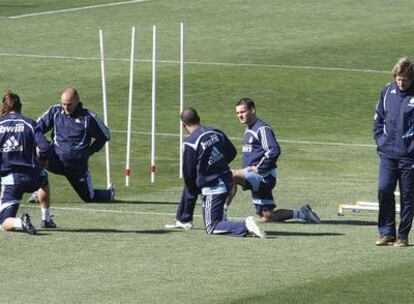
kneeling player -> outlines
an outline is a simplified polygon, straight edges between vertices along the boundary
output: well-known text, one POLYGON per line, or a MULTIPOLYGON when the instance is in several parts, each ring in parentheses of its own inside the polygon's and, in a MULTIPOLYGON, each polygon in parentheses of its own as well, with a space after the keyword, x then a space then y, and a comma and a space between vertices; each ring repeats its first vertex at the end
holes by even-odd
POLYGON ((237 183, 242 186, 244 190, 250 190, 252 194, 253 203, 258 214, 263 222, 272 221, 283 221, 295 218, 302 219, 309 222, 316 223, 320 223, 320 219, 312 210, 307 203, 299 209, 290 210, 284 209, 277 209, 273 198, 272 191, 276 184, 277 178, 276 163, 281 151, 273 130, 267 123, 257 118, 255 105, 254 101, 248 98, 242 98, 236 105, 236 114, 239 119, 240 123, 245 124, 246 128, 243 139, 243 169, 233 170, 233 174, 235 181, 228 203, 230 203, 236 192, 237 183))
POLYGON ((239 236, 244 236, 249 233, 264 238, 265 234, 259 228, 252 217, 246 218, 245 222, 239 222, 227 221, 224 217, 224 205, 233 186, 233 178, 228 164, 235 158, 237 152, 233 145, 224 133, 216 129, 204 127, 200 126, 200 119, 196 111, 189 107, 182 112, 181 117, 184 127, 190 135, 186 140, 184 144, 184 158, 183 171, 185 186, 179 207, 177 213, 176 221, 172 224, 166 226, 166 228, 178 228, 191 229, 193 213, 198 194, 201 194, 203 219, 206 231, 209 234, 239 236))
MULTIPOLYGON (((0 122, 0 139, 1 161, 0 172, 1 176, 2 194, 0 201, 0 224, 1 230, 6 231, 17 229, 21 229, 30 234, 35 234, 37 231, 31 222, 30 217, 27 213, 23 214, 21 218, 16 218, 17 213, 23 194, 32 192, 40 188, 46 190, 48 189, 48 180, 46 172, 40 168, 36 153, 36 146, 38 147, 39 157, 44 161, 50 148, 50 145, 38 128, 37 123, 33 120, 20 114, 22 105, 19 96, 11 92, 4 94, 0 122)), ((39 196, 42 213, 42 220, 41 224, 42 228, 55 228, 56 226, 50 217, 49 200, 48 196, 39 196)))

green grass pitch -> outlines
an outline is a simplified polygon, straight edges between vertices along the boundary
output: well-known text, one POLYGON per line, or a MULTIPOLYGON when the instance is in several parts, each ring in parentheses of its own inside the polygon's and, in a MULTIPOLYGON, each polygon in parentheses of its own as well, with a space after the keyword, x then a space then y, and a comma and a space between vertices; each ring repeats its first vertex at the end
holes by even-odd
MULTIPOLYGON (((346 213, 344 217, 337 217, 337 204, 376 199, 377 161, 371 133, 373 114, 380 90, 391 79, 389 71, 400 56, 414 56, 412 1, 300 0, 153 0, 109 6, 104 4, 129 1, 105 0, 72 1, 22 0, 0 0, 0 92, 13 89, 22 97, 24 113, 35 118, 59 100, 60 91, 69 85, 77 88, 86 106, 102 116, 98 29, 104 29, 109 110, 109 125, 112 131, 111 150, 112 180, 117 185, 119 204, 84 204, 63 178, 51 175, 53 213, 59 229, 44 231, 34 237, 21 233, 0 233, 0 303, 409 303, 414 272, 412 247, 401 250, 391 247, 379 248, 372 245, 377 236, 375 212, 346 213), (206 236, 201 223, 200 206, 196 207, 195 229, 189 232, 164 230, 164 224, 173 219, 181 192, 182 182, 178 177, 179 142, 178 135, 179 87, 179 24, 185 23, 186 40, 185 69, 185 103, 198 109, 204 124, 220 128, 232 138, 239 150, 243 131, 234 114, 234 103, 242 97, 251 96, 257 103, 258 116, 273 125, 281 144, 278 185, 274 193, 279 207, 295 208, 308 201, 323 220, 321 226, 295 222, 263 225, 269 239, 217 237, 206 236), (151 68, 151 28, 154 23, 158 29, 158 78, 156 183, 150 182, 150 132, 151 68), (130 37, 132 25, 137 27, 133 128, 130 188, 124 188, 130 37), (84 10, 68 11, 83 6, 94 6, 84 10)), ((230 217, 243 218, 254 213, 248 193, 239 192, 229 212, 230 217)), ((95 187, 106 186, 104 152, 93 156, 90 165, 95 187)), ((23 201, 18 212, 30 211, 37 225, 40 220, 40 211, 23 201)), ((240 167, 240 154, 231 166, 240 167)))

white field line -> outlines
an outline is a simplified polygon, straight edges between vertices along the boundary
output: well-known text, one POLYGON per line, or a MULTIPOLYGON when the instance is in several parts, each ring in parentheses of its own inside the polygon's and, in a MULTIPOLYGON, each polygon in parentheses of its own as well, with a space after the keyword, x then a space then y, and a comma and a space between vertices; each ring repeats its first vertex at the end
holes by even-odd
MULTIPOLYGON (((176 213, 151 212, 139 211, 125 211, 119 210, 97 209, 84 208, 68 207, 56 207, 52 205, 50 209, 57 210, 70 211, 81 212, 102 213, 128 214, 143 215, 163 216, 168 217, 172 216, 176 217, 176 213)), ((23 207, 34 208, 39 208, 38 206, 26 205, 23 207)), ((245 218, 228 217, 232 219, 241 220, 245 218)), ((200 215, 196 215, 196 214, 192 216, 195 217, 199 218, 203 217, 200 215)), ((139 205, 139 203, 136 204, 139 205)), ((178 206, 178 201, 177 204, 178 206)))
MULTIPOLYGON (((87 212, 106 213, 130 214, 147 215, 169 216, 174 216, 177 214, 173 213, 149 212, 131 211, 114 210, 102 209, 79 208, 75 207, 56 207, 52 205, 51 209, 59 210, 72 211, 87 212)), ((40 207, 36 206, 26 205, 25 207, 38 208, 40 207)))
MULTIPOLYGON (((375 148, 376 146, 377 145, 367 144, 354 144, 350 143, 328 142, 309 141, 297 140, 288 140, 278 139, 278 141, 282 143, 293 144, 301 144, 314 145, 335 146, 339 146, 360 147, 364 147, 375 148)), ((156 133, 157 136, 172 137, 179 137, 179 134, 167 133, 156 133)), ((148 136, 152 134, 150 132, 136 131, 131 131, 132 134, 148 136)), ((110 132, 117 133, 126 133, 126 131, 120 130, 113 130, 110 132)), ((242 140, 241 138, 237 137, 228 137, 232 140, 242 140)))
MULTIPOLYGON (((297 69, 319 70, 326 71, 337 71, 350 72, 365 73, 386 74, 390 74, 390 71, 384 71, 369 69, 344 68, 340 67, 331 67, 309 66, 282 65, 274 64, 239 63, 214 62, 192 61, 186 61, 185 64, 188 65, 199 65, 222 66, 248 67, 261 68, 297 69)), ((66 56, 54 55, 23 54, 13 53, 0 53, 0 56, 7 57, 39 58, 46 59, 71 60, 100 60, 99 57, 66 56)), ((157 60, 158 63, 179 64, 179 61, 173 60, 157 60)), ((125 58, 106 58, 107 61, 125 61, 129 62, 129 59, 125 58)), ((134 62, 142 62, 151 63, 152 61, 148 59, 135 59, 134 62)))
POLYGON ((121 5, 136 3, 147 1, 151 1, 149 0, 134 0, 130 1, 116 2, 103 4, 87 6, 77 7, 65 9, 54 10, 41 12, 31 13, 19 15, 4 17, 1 18, 3 19, 18 19, 23 18, 40 16, 47 15, 63 13, 72 12, 91 9, 106 7, 116 6, 121 5))
MULTIPOLYGON (((275 68, 308 69, 342 71, 352 72, 371 73, 377 73, 388 74, 388 71, 383 71, 364 69, 342 68, 316 67, 306 66, 273 65, 242 63, 229 63, 207 62, 185 62, 185 64, 202 65, 232 66, 261 67, 275 68)), ((44 59, 58 59, 81 60, 101 60, 97 57, 74 57, 64 56, 44 55, 22 54, 0 53, 0 56, 11 57, 41 58, 44 59)), ((319 145, 340 146, 363 147, 376 147, 375 145, 367 144, 338 143, 332 142, 297 141, 286 140, 278 140, 282 143, 302 144, 319 145)), ((163 136, 178 137, 180 134, 162 133, 156 133, 157 136, 163 136)), ((179 61, 167 60, 159 60, 160 63, 168 63, 179 64, 179 61)), ((106 60, 119 61, 129 61, 129 59, 115 58, 106 58, 106 60)), ((146 135, 150 135, 150 132, 146 132, 132 131, 133 134, 146 135)), ((135 62, 151 62, 151 60, 144 60, 136 59, 135 62)), ((118 130, 113 130, 114 133, 126 133, 126 131, 118 130)), ((239 140, 240 138, 233 138, 233 140, 239 140)))

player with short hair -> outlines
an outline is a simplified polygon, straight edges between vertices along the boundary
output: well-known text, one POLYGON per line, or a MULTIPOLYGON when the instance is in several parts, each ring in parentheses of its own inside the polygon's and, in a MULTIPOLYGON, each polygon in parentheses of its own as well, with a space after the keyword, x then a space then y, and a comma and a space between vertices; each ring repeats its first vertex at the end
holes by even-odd
POLYGON ((183 174, 185 185, 180 204, 177 213, 176 221, 172 224, 167 224, 165 228, 178 228, 191 229, 193 212, 196 201, 198 195, 201 194, 203 219, 205 228, 208 234, 219 235, 229 235, 238 237, 245 236, 249 233, 264 238, 265 234, 259 228, 252 217, 246 218, 245 222, 228 221, 224 219, 224 205, 232 188, 233 180, 229 164, 235 157, 237 152, 234 146, 228 138, 222 131, 212 128, 201 126, 200 119, 196 110, 192 108, 185 108, 181 114, 181 120, 186 131, 190 134, 184 143, 184 151, 183 174))
MULTIPOLYGON (((61 95, 61 103, 50 107, 44 114, 39 117, 37 122, 43 135, 52 129, 53 150, 46 169, 52 173, 65 176, 66 178, 82 200, 86 202, 105 202, 114 200, 115 192, 113 184, 107 190, 93 189, 92 180, 88 167, 89 158, 95 153, 101 150, 110 138, 110 131, 96 114, 84 107, 76 90, 72 88, 66 88, 61 95)), ((30 201, 36 201, 36 193, 35 192, 30 201)), ((43 190, 41 188, 37 194, 43 190)))
POLYGON ((233 170, 233 174, 235 181, 231 196, 227 203, 229 205, 237 190, 237 184, 241 185, 244 190, 250 190, 252 194, 253 202, 257 213, 263 222, 274 221, 284 221, 295 218, 314 223, 320 223, 320 219, 312 210, 307 203, 299 209, 290 210, 286 209, 276 209, 272 192, 277 183, 277 161, 281 151, 274 132, 271 126, 256 116, 256 109, 254 101, 249 98, 243 98, 236 103, 236 114, 242 124, 246 125, 243 141, 243 169, 233 170))
POLYGON ((379 237, 375 244, 380 247, 392 243, 397 247, 408 247, 408 236, 411 229, 414 215, 414 88, 414 64, 411 59, 404 57, 398 60, 392 71, 394 81, 390 82, 383 88, 377 105, 374 119, 373 136, 377 145, 377 152, 379 159, 379 169, 378 192, 379 207, 378 222, 379 237), (396 225, 395 202, 394 192, 398 181, 400 189, 400 203, 401 207, 400 222, 397 236, 396 225))
MULTIPOLYGON (((36 152, 37 147, 40 160, 45 161, 51 148, 50 144, 43 135, 35 121, 21 114, 22 105, 18 95, 10 91, 3 96, 0 123, 0 168, 2 192, 0 200, 0 226, 1 230, 6 231, 21 229, 30 234, 37 234, 37 229, 32 225, 29 213, 24 213, 20 219, 16 217, 19 206, 24 193, 30 193, 40 188, 46 190, 49 188, 47 173, 41 169, 36 152)), ((44 195, 39 197, 42 214, 41 228, 55 228, 56 226, 50 216, 49 196, 44 195)))

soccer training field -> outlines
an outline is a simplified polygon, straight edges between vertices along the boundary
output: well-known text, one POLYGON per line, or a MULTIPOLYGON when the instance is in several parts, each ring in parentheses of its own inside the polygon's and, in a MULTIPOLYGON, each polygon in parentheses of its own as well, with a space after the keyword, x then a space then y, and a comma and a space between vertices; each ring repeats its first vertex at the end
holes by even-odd
MULTIPOLYGON (((0 92, 13 89, 22 98, 24 114, 36 118, 50 106, 59 102, 60 92, 69 85, 77 89, 85 106, 103 117, 98 30, 104 31, 109 117, 112 180, 117 187, 117 204, 84 204, 64 179, 49 173, 52 189, 52 213, 59 229, 42 231, 35 236, 19 233, 0 233, 0 303, 343 303, 409 303, 414 275, 413 248, 375 247, 377 212, 346 212, 344 217, 337 217, 337 205, 361 200, 376 201, 377 161, 371 131, 376 102, 382 87, 391 80, 390 71, 400 56, 414 57, 413 19, 414 3, 410 0, 342 0, 287 1, 269 0, 148 0, 144 1, 88 0, 0 0, 0 92), (320 225, 293 222, 262 225, 268 235, 268 239, 207 236, 202 225, 200 203, 196 208, 195 229, 188 231, 164 230, 164 225, 174 219, 182 188, 179 176, 179 23, 185 24, 185 104, 198 110, 204 125, 217 127, 228 134, 240 153, 232 165, 233 169, 241 166, 241 142, 243 129, 234 113, 234 103, 244 96, 256 100, 258 116, 274 126, 282 149, 278 165, 278 185, 274 192, 279 208, 297 208, 308 202, 323 220, 320 225), (130 187, 125 187, 125 167, 131 26, 136 26, 136 52, 130 187), (152 24, 157 24, 158 36, 156 171, 155 183, 150 183, 152 24)), ((254 213, 250 194, 239 190, 229 212, 230 218, 242 219, 254 213)), ((95 187, 106 187, 105 155, 103 151, 91 157, 90 169, 95 187)), ((31 212, 36 226, 41 221, 38 206, 26 203, 26 195, 18 212, 31 212)))

